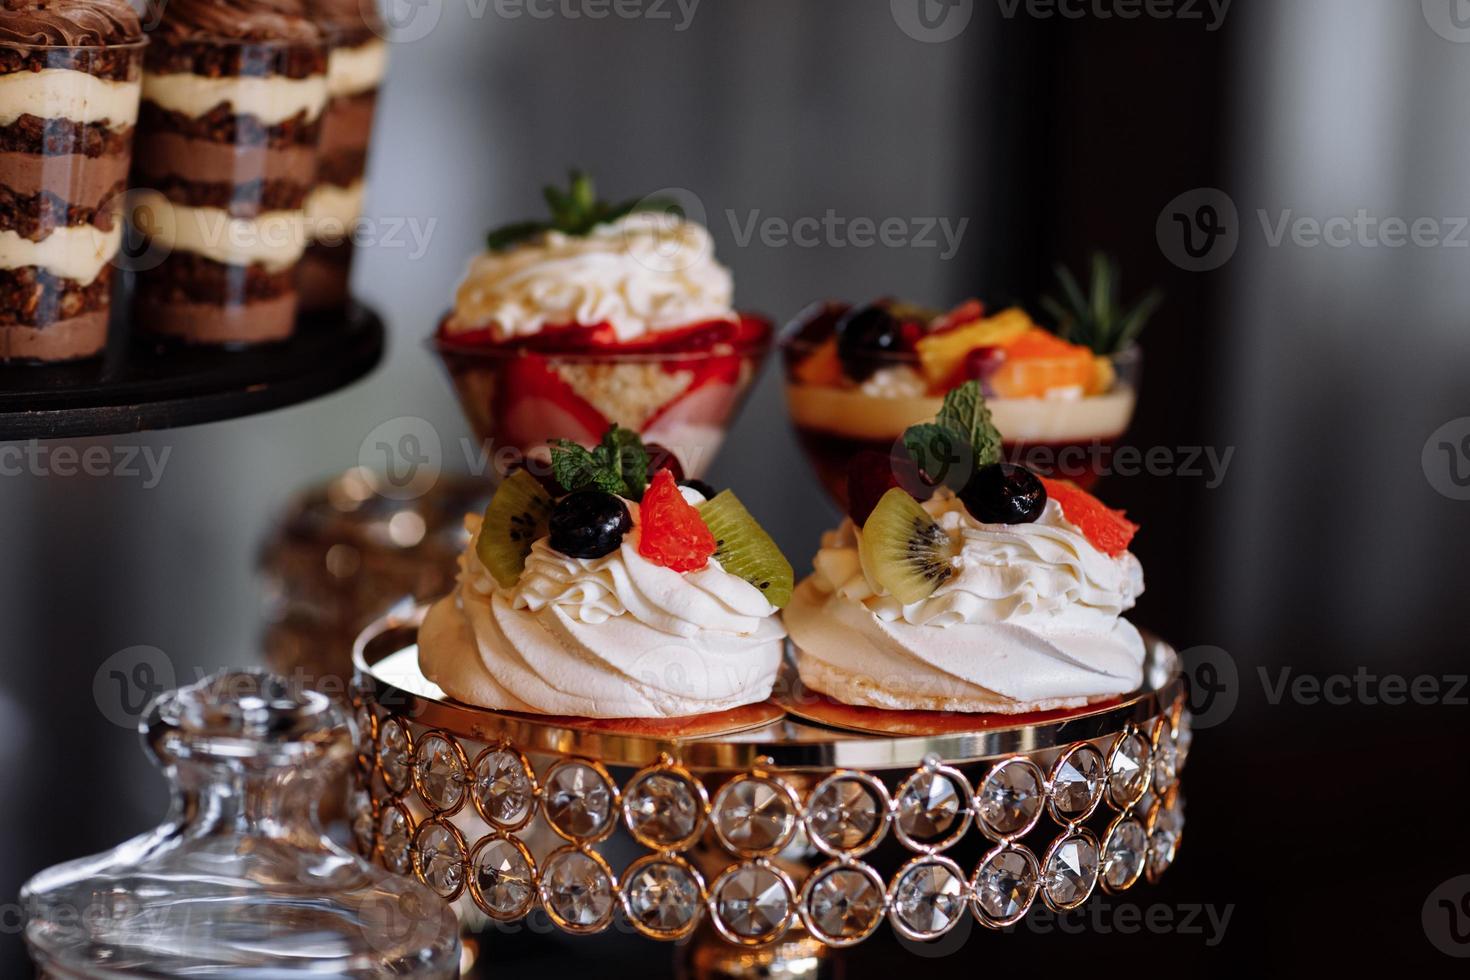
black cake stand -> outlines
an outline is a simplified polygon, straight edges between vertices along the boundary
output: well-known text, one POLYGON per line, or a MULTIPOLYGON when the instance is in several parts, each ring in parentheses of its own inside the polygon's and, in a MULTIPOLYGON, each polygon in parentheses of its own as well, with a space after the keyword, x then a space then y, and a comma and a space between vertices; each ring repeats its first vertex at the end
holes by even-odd
POLYGON ((257 347, 230 349, 197 347, 147 337, 142 330, 115 331, 105 355, 87 361, 53 365, 16 364, 0 366, 0 441, 94 436, 179 427, 239 417, 297 404, 342 388, 369 373, 382 360, 385 327, 372 310, 355 303, 341 311, 302 316, 291 339, 257 347))

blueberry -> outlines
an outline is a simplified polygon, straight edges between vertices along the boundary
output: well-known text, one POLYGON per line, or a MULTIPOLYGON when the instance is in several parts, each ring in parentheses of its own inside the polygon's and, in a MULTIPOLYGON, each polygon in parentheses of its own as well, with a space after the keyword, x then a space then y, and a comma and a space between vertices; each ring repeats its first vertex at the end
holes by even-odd
POLYGON ((550 544, 553 549, 574 558, 598 558, 617 550, 624 536, 632 527, 631 517, 624 502, 613 494, 587 489, 562 498, 555 506, 549 520, 550 544))
POLYGON ((1015 525, 1035 522, 1040 517, 1048 498, 1045 487, 1037 476, 1024 466, 1001 463, 982 467, 967 483, 959 495, 966 508, 975 519, 983 523, 1015 525))
POLYGON ((837 323, 838 355, 847 376, 854 381, 863 382, 906 348, 902 323, 883 302, 855 308, 844 315, 837 323))
POLYGON ((707 482, 697 479, 685 479, 678 482, 680 486, 689 488, 694 490, 701 494, 706 500, 711 500, 716 496, 718 491, 707 482))

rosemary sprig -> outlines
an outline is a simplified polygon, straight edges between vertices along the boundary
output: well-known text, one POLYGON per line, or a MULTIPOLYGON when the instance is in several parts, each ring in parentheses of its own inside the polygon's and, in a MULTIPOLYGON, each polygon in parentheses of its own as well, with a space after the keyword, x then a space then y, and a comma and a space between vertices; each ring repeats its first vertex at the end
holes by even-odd
POLYGON ((1041 306, 1055 320, 1058 335, 1070 342, 1087 346, 1100 355, 1115 354, 1133 345, 1149 320, 1163 303, 1163 293, 1153 289, 1130 307, 1125 308, 1120 300, 1121 274, 1116 261, 1102 252, 1092 255, 1089 291, 1086 295, 1073 274, 1062 264, 1055 270, 1062 297, 1047 296, 1041 300, 1041 306))

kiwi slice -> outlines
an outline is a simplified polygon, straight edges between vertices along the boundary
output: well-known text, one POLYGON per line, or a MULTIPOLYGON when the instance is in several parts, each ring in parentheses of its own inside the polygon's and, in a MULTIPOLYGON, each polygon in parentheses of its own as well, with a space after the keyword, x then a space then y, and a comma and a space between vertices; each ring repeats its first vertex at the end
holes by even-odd
POLYGON ((510 588, 518 581, 534 542, 548 533, 548 521, 553 505, 552 499, 537 479, 525 470, 519 470, 501 483, 486 510, 475 546, 479 560, 502 587, 510 588))
POLYGON ((951 562, 955 549, 950 537, 916 501, 913 497, 901 488, 892 488, 884 495, 862 527, 861 554, 863 566, 874 581, 905 605, 923 600, 955 574, 951 562))
POLYGON ((757 587, 775 607, 782 607, 792 598, 794 575, 792 567, 773 540, 749 513, 732 491, 725 490, 697 507, 700 514, 716 540, 715 557, 722 567, 757 587))

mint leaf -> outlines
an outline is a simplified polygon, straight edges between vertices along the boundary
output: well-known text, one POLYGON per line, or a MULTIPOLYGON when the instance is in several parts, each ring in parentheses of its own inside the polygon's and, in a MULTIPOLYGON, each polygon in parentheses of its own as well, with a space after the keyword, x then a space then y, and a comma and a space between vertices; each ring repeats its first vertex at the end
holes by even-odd
POLYGON ((626 491, 622 495, 635 500, 640 500, 647 485, 649 458, 639 435, 634 431, 614 425, 605 433, 598 451, 602 453, 602 457, 618 476, 626 491))
POLYGON ((903 440, 906 449, 928 484, 935 486, 943 484, 958 492, 968 480, 973 468, 971 464, 971 451, 966 439, 949 427, 934 423, 924 423, 909 427, 904 433, 903 440))
POLYGON ((647 483, 648 456, 638 433, 614 425, 604 435, 599 445, 590 450, 577 443, 565 439, 552 441, 552 471, 558 483, 569 493, 593 489, 640 501, 647 483))
POLYGON ((553 230, 572 236, 587 236, 597 226, 615 221, 635 212, 662 212, 684 218, 683 208, 670 198, 648 197, 612 203, 598 199, 592 179, 582 171, 572 171, 569 177, 569 187, 566 191, 553 185, 543 188, 543 196, 551 215, 551 221, 518 221, 493 230, 487 235, 487 247, 492 251, 500 251, 553 230))
POLYGON ((967 440, 973 452, 973 464, 975 469, 1001 462, 1003 458, 1001 435, 994 425, 979 382, 971 380, 947 392, 936 422, 940 425, 952 430, 967 440))
POLYGON ((554 440, 551 454, 553 474, 558 484, 569 492, 573 492, 598 486, 601 475, 601 468, 592 453, 580 445, 569 440, 554 440))

